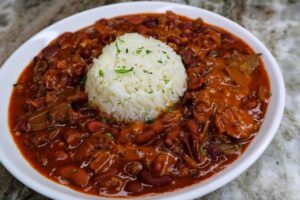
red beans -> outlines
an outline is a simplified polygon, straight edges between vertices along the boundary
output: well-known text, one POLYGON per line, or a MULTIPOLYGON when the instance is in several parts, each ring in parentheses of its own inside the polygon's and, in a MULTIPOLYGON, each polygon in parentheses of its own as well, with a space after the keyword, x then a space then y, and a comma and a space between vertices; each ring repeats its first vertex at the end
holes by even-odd
POLYGON ((142 144, 151 142, 151 138, 152 140, 157 134, 158 133, 151 129, 147 130, 144 133, 137 136, 136 135, 135 142, 138 144, 142 144))
POLYGON ((138 181, 131 181, 127 183, 125 189, 127 191, 133 193, 138 193, 142 191, 143 189, 143 188, 142 184, 138 181))
POLYGON ((169 130, 165 139, 165 144, 169 147, 171 147, 177 140, 178 142, 178 138, 181 132, 181 131, 180 127, 176 126, 169 130))
POLYGON ((143 170, 139 172, 138 177, 139 180, 144 183, 147 184, 155 186, 159 186, 167 184, 171 182, 172 180, 172 178, 171 177, 166 175, 164 176, 157 177, 153 177, 150 172, 146 170, 143 170))
POLYGON ((87 123, 87 129, 91 132, 96 132, 105 127, 106 125, 103 123, 99 121, 91 121, 87 123))
POLYGON ((111 177, 117 174, 118 173, 118 169, 114 168, 113 168, 109 170, 108 171, 98 175, 93 179, 96 181, 100 181, 107 178, 111 177))
MULTIPOLYGON (((73 33, 64 33, 56 40, 52 42, 38 55, 21 76, 11 98, 10 121, 14 138, 25 156, 40 172, 56 181, 61 181, 81 192, 108 196, 135 196, 166 192, 198 182, 223 169, 237 158, 237 152, 242 152, 250 141, 249 135, 253 136, 260 128, 270 97, 268 81, 262 63, 257 62, 259 58, 243 41, 223 30, 205 23, 200 19, 192 20, 170 12, 164 14, 143 14, 123 16, 110 19, 102 19, 90 26, 73 33), (140 121, 134 122, 120 122, 89 104, 87 95, 84 90, 86 74, 93 64, 93 60, 101 54, 104 46, 113 42, 121 35, 134 32, 163 41, 181 56, 187 75, 187 82, 185 94, 180 100, 159 115, 152 123, 140 121), (255 56, 255 71, 249 69, 248 63, 240 62, 239 58, 255 56)), ((134 53, 136 49, 128 49, 127 53, 134 53)), ((154 56, 149 51, 146 56, 154 56)), ((160 89, 164 90, 164 84, 160 89)))
POLYGON ((90 174, 84 170, 76 166, 72 165, 70 165, 60 168, 58 173, 64 178, 73 182, 77 185, 81 187, 85 187, 88 183, 90 179, 90 174))

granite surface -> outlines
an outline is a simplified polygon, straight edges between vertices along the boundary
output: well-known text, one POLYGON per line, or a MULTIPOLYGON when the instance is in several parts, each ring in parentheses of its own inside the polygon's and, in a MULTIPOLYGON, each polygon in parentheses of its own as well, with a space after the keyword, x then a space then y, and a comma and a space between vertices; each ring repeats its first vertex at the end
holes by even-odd
MULTIPOLYGON (((300 0, 276 0, 272 1, 254 0, 175 0, 175 2, 196 6, 213 11, 231 19, 244 26, 253 33, 266 44, 276 58, 284 75, 287 90, 285 114, 280 127, 272 143, 259 160, 250 168, 235 180, 218 190, 202 198, 202 200, 214 199, 235 200, 248 199, 246 200, 259 199, 263 200, 272 199, 278 199, 293 200, 300 199, 300 113, 300 79, 300 0)), ((14 50, 30 37, 45 27, 65 17, 81 11, 111 3, 120 2, 124 0, 47 0, 43 1, 33 0, 0 0, 0 66, 14 50)), ((48 198, 42 196, 26 187, 7 172, 0 163, 0 199, 11 200, 43 200, 48 198)))

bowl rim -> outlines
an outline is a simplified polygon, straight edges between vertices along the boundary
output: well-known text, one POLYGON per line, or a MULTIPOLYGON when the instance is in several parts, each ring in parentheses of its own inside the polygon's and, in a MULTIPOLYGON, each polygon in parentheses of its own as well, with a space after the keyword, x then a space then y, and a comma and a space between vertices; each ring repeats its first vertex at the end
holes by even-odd
MULTIPOLYGON (((191 199, 199 197, 212 192, 230 182, 251 166, 262 154, 269 145, 275 135, 281 121, 283 115, 285 100, 285 92, 284 81, 278 65, 272 55, 262 42, 247 30, 235 22, 215 13, 200 8, 182 4, 167 2, 163 2, 155 1, 151 2, 145 1, 141 1, 137 2, 129 2, 117 3, 98 7, 81 12, 78 13, 65 18, 43 29, 34 35, 19 47, 14 52, 4 63, 0 69, 0 77, 4 77, 9 65, 15 58, 17 53, 26 49, 29 44, 33 43, 34 39, 38 38, 41 34, 51 30, 58 26, 68 22, 72 19, 94 12, 109 9, 122 9, 123 5, 127 9, 135 6, 139 7, 144 6, 153 6, 158 9, 162 6, 169 7, 161 11, 170 10, 174 7, 182 9, 198 11, 205 15, 217 18, 237 29, 248 37, 263 51, 264 55, 272 68, 274 77, 277 82, 275 86, 280 98, 276 99, 275 113, 273 117, 272 124, 266 134, 265 140, 260 142, 258 147, 250 152, 247 158, 245 155, 246 151, 236 160, 233 163, 237 162, 237 160, 242 160, 240 164, 230 169, 231 165, 228 166, 223 170, 212 176, 209 180, 213 177, 219 176, 216 179, 199 188, 199 183, 197 183, 182 189, 177 189, 173 191, 164 193, 160 193, 153 196, 142 196, 136 198, 153 199, 157 198, 162 199, 168 199, 171 197, 174 199, 191 199)), ((5 154, 0 147, 0 161, 5 168, 15 177, 25 185, 41 194, 54 199, 82 199, 55 190, 44 185, 36 181, 16 166, 14 164, 6 154, 5 154)), ((43 177, 61 187, 67 187, 55 182, 41 174, 37 170, 33 169, 39 176, 43 177)), ((16 148, 29 165, 33 168, 25 158, 15 143, 13 148, 16 148)), ((87 197, 97 197, 97 199, 107 199, 101 196, 87 195, 87 197)), ((237 36, 232 30, 224 28, 227 31, 237 36)), ((267 73, 271 82, 271 78, 268 69, 266 68, 267 73)), ((77 193, 75 194, 85 194, 71 189, 77 193)), ((143 11, 138 11, 135 13, 147 13, 143 11)), ((10 130, 6 133, 0 133, 3 134, 11 134, 10 130)), ((247 147, 246 152, 250 147, 253 142, 247 147)), ((82 28, 91 24, 87 24, 81 27, 82 28)), ((20 68, 25 69, 26 65, 20 68)), ((154 14, 158 10, 153 10, 154 14)), ((267 111, 268 113, 269 111, 270 104, 267 111)), ((274 90, 271 85, 272 92, 274 90)), ((12 91, 10 88, 10 96, 12 91)), ((6 115, 8 118, 8 111, 6 115)), ((55 38, 56 36, 51 37, 55 38)))

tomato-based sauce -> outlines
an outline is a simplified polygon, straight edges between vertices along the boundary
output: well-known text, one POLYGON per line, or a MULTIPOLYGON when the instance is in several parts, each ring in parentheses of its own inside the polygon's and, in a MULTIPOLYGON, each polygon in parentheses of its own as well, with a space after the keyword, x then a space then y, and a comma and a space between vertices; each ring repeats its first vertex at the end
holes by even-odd
POLYGON ((200 19, 191 19, 168 12, 164 14, 142 14, 123 16, 110 19, 101 19, 94 24, 73 33, 64 33, 52 42, 37 55, 23 72, 14 86, 9 112, 10 128, 15 141, 23 155, 37 171, 52 180, 68 186, 78 191, 95 195, 124 197, 166 192, 194 184, 208 178, 222 170, 240 156, 260 129, 268 104, 270 96, 269 80, 258 52, 254 52, 247 44, 227 31, 205 23, 200 19), (93 59, 99 56, 104 46, 111 43, 120 35, 133 32, 165 42, 182 58, 187 74, 187 90, 182 98, 174 105, 155 119, 144 122, 125 123, 117 121, 107 114, 89 106, 84 86, 87 72, 93 63, 93 59))

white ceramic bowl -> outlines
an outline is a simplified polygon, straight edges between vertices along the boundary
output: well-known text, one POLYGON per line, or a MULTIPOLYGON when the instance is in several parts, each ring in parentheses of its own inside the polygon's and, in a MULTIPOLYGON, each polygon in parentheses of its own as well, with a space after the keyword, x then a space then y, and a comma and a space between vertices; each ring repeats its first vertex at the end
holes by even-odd
POLYGON ((108 18, 116 16, 137 13, 158 13, 170 10, 176 13, 193 18, 201 17, 205 21, 209 23, 225 29, 239 37, 247 43, 257 52, 261 52, 263 61, 270 79, 271 89, 272 94, 264 122, 258 134, 240 158, 239 158, 224 170, 210 178, 197 184, 170 192, 141 198, 144 199, 170 199, 174 200, 191 199, 202 196, 219 188, 231 181, 243 172, 254 163, 267 147, 273 138, 280 123, 283 114, 285 98, 285 93, 284 82, 279 68, 275 60, 267 48, 256 37, 239 25, 221 16, 199 8, 183 5, 171 3, 155 2, 137 2, 133 3, 124 3, 105 6, 93 9, 71 16, 52 25, 35 35, 15 51, 4 64, 0 71, 0 81, 1 85, 0 90, 1 97, 0 116, 0 159, 2 164, 19 180, 32 189, 50 198, 68 200, 91 199, 106 199, 100 197, 84 194, 73 190, 65 186, 56 183, 39 174, 23 157, 14 142, 8 126, 8 109, 9 101, 13 87, 12 86, 16 81, 23 70, 33 58, 36 55, 51 41, 63 32, 70 31, 75 31, 92 24, 97 20, 101 18, 108 18))

